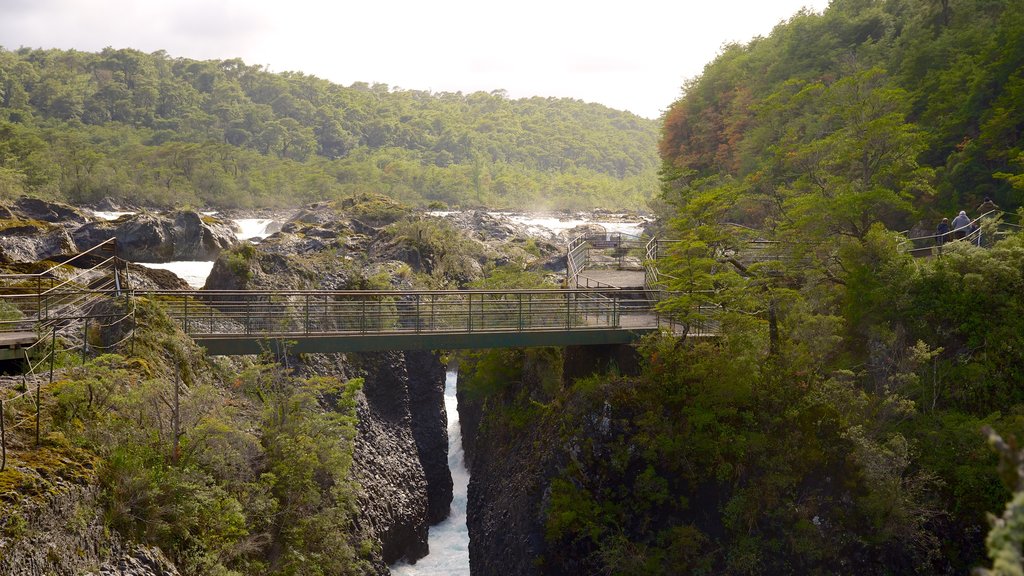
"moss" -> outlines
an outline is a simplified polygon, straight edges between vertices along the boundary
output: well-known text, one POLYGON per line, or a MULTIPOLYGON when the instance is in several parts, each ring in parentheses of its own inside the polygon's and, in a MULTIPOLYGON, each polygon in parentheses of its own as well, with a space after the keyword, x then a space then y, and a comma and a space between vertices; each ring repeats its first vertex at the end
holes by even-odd
POLYGON ((24 501, 39 503, 47 496, 56 492, 64 485, 69 483, 78 484, 87 484, 94 481, 97 457, 84 449, 73 446, 60 432, 51 432, 42 439, 40 447, 17 451, 9 451, 6 469, 0 473, 0 501, 10 504, 15 504, 24 501))
POLYGON ((56 228, 56 225, 43 221, 31 219, 2 219, 0 222, 0 232, 6 235, 23 234, 29 234, 49 231, 56 228))

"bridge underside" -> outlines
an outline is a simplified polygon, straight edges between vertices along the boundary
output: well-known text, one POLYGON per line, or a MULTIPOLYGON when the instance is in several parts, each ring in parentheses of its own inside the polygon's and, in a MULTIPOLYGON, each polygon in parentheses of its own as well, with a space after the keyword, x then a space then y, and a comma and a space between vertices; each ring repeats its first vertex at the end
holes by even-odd
POLYGON ((618 328, 510 332, 463 332, 418 334, 412 333, 341 334, 331 335, 282 334, 272 338, 261 336, 220 336, 193 334, 193 339, 211 355, 245 355, 267 353, 277 354, 285 350, 294 353, 334 353, 394 350, 437 350, 553 346, 577 346, 631 343, 657 329, 653 328, 624 329, 618 328))

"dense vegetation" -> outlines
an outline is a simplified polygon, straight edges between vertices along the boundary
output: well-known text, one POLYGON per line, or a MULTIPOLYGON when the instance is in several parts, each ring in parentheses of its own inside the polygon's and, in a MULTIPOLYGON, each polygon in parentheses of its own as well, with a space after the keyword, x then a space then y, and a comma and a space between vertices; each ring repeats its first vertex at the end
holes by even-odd
POLYGON ((354 524, 358 488, 350 474, 355 434, 355 398, 361 379, 303 378, 279 365, 242 364, 233 366, 212 364, 154 303, 140 298, 137 317, 139 328, 130 357, 107 353, 79 366, 76 358, 58 363, 58 379, 41 392, 45 416, 39 446, 34 446, 29 430, 7 435, 6 469, 0 473, 0 500, 5 511, 0 527, 8 547, 42 529, 27 522, 31 509, 74 484, 99 487, 99 498, 92 504, 71 502, 79 508, 68 514, 77 524, 69 530, 81 532, 100 517, 103 531, 111 530, 131 541, 158 547, 186 575, 365 574, 375 542, 360 538, 354 524))
POLYGON ((134 204, 163 205, 187 203, 217 207, 290 206, 365 192, 380 192, 413 204, 483 205, 490 207, 642 207, 657 188, 656 123, 630 114, 570 99, 538 98, 510 100, 502 93, 434 93, 358 83, 345 87, 299 73, 274 74, 239 60, 198 61, 126 49, 89 52, 0 48, 0 197, 27 193, 89 204, 105 197, 134 204))
MULTIPOLYGON (((822 14, 800 13, 772 33, 747 45, 731 45, 685 88, 685 95, 666 114, 661 152, 670 181, 669 200, 688 201, 701 191, 734 205, 725 217, 766 228, 815 226, 827 232, 865 234, 867 223, 878 221, 905 227, 916 213, 971 211, 987 196, 1006 209, 1018 206, 1024 168, 1020 135, 1024 112, 1020 106, 1024 60, 1024 5, 1018 0, 839 0, 822 14)), ((723 215, 719 205, 713 203, 705 208, 718 211, 704 219, 723 215)))
MULTIPOLYGON (((665 284, 675 295, 661 305, 690 324, 717 322, 719 338, 663 337, 645 344, 643 373, 635 377, 599 376, 562 388, 537 388, 506 395, 504 409, 485 418, 485 425, 559 429, 566 461, 550 486, 544 567, 553 572, 633 574, 961 574, 986 563, 986 512, 1000 513, 1011 489, 1022 490, 1013 459, 1001 468, 982 431, 988 425, 1010 439, 1024 435, 1024 324, 1024 235, 1009 231, 989 250, 959 242, 930 259, 915 259, 901 249, 897 231, 976 207, 988 195, 1006 210, 1020 205, 1024 116, 1020 95, 1024 66, 1024 4, 1017 0, 834 0, 824 14, 799 13, 765 39, 727 47, 667 112, 661 148, 665 183, 662 198, 670 235, 678 239, 661 265, 665 284), (775 241, 752 259, 749 240, 775 241)), ((1020 573, 1019 511, 993 533, 990 546, 1000 574, 1020 573)), ((493 357, 498 366, 464 379, 467 387, 490 381, 490 374, 518 374, 520 359, 493 357)), ((1012 440, 1002 452, 1016 453, 1012 440)))

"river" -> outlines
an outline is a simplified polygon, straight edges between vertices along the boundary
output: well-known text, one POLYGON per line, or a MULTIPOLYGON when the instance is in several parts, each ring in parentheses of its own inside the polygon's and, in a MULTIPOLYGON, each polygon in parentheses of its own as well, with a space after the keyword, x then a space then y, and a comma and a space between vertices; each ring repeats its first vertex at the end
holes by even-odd
MULTIPOLYGON (((489 214, 507 218, 526 227, 529 234, 542 238, 546 237, 551 238, 560 233, 580 225, 594 223, 601 224, 608 232, 641 235, 646 221, 631 217, 617 217, 582 219, 578 217, 570 218, 533 214, 502 212, 493 212, 489 214)), ((202 288, 213 267, 213 261, 174 261, 165 263, 138 263, 149 268, 169 270, 181 278, 192 288, 202 288)), ((269 235, 268 229, 276 221, 266 218, 233 219, 238 228, 235 236, 240 240, 261 240, 269 235)), ((115 212, 95 211, 94 215, 100 218, 111 220, 134 212, 115 212)), ((453 213, 449 212, 430 212, 433 216, 443 217, 453 213)), ((215 214, 213 211, 205 214, 215 214)))
POLYGON ((448 461, 453 481, 453 498, 449 517, 441 523, 430 527, 428 541, 430 553, 413 565, 401 563, 391 567, 391 571, 394 576, 466 576, 470 574, 468 549, 469 537, 466 519, 467 494, 469 474, 465 467, 456 397, 457 383, 457 371, 447 371, 444 396, 445 406, 448 417, 448 461))

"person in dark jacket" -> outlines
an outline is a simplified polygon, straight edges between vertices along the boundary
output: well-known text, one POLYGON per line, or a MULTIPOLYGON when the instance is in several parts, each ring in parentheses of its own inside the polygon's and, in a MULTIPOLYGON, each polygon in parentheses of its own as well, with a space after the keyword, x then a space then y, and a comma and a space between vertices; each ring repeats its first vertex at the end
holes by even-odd
POLYGON ((986 214, 986 213, 999 210, 998 206, 992 201, 990 197, 985 197, 983 203, 978 206, 977 210, 978 214, 986 214))
POLYGON ((936 245, 940 247, 949 240, 950 224, 948 218, 943 218, 936 228, 935 241, 936 245))

